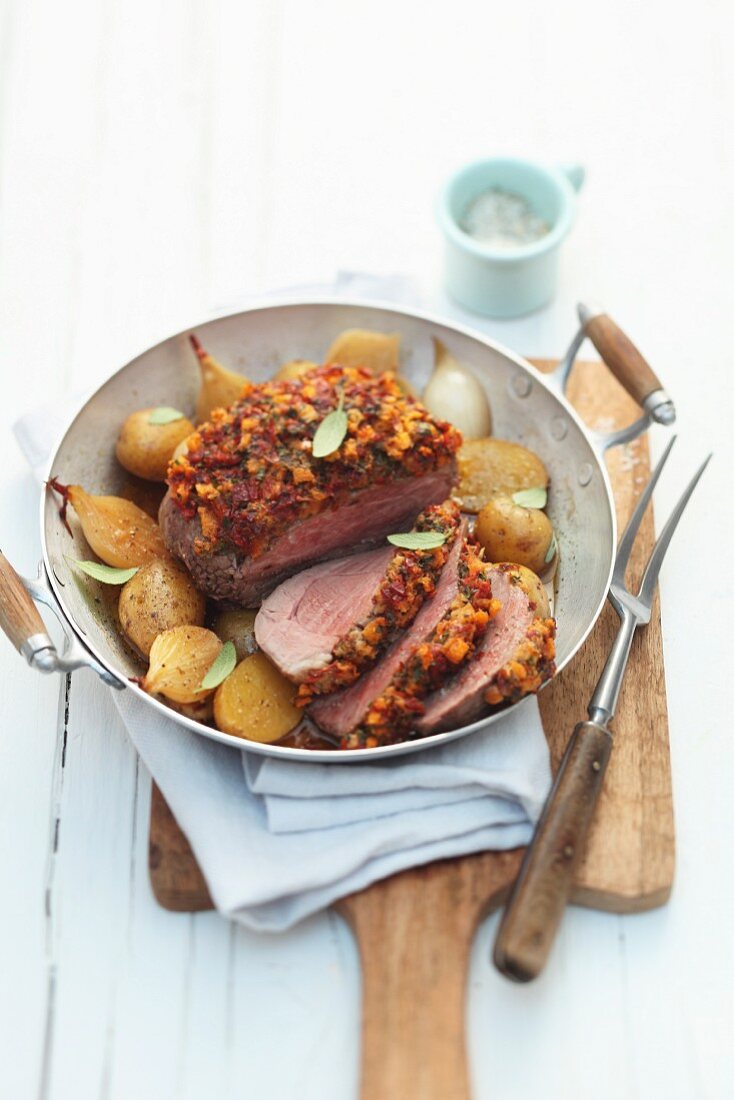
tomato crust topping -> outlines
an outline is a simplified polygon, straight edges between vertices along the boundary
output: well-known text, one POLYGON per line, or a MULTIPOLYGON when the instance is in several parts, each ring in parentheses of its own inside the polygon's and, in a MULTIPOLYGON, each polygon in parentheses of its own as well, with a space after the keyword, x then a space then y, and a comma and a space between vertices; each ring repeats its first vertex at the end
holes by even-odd
POLYGON ((427 638, 414 647, 386 690, 372 702, 360 725, 342 738, 341 747, 347 749, 373 747, 405 740, 418 717, 424 713, 422 699, 435 690, 467 660, 473 655, 490 622, 500 610, 500 602, 493 599, 488 565, 483 562, 472 542, 464 542, 459 563, 459 589, 447 612, 427 638))
POLYGON ((199 518, 201 533, 194 544, 197 554, 209 554, 233 548, 253 559, 261 555, 277 537, 297 521, 338 507, 355 492, 410 476, 421 476, 452 462, 461 442, 461 434, 448 423, 433 418, 419 402, 402 392, 392 373, 376 376, 362 368, 328 365, 316 368, 295 380, 250 385, 231 408, 214 410, 210 419, 189 438, 187 451, 169 464, 168 482, 174 502, 188 519, 199 518), (312 453, 312 441, 318 426, 342 399, 348 422, 345 440, 335 452, 317 460, 312 453))

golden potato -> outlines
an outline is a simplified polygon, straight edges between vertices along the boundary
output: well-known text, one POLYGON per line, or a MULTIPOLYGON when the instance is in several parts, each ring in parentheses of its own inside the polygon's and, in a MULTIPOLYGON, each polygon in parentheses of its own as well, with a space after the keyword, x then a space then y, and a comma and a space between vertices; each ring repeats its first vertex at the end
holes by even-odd
POLYGON ((295 359, 287 362, 281 366, 274 376, 274 380, 281 381, 293 381, 298 380, 302 375, 320 366, 316 362, 303 359, 295 359))
POLYGON ((513 501, 511 497, 497 494, 479 512, 475 526, 475 536, 485 550, 487 560, 491 562, 513 562, 540 573, 545 565, 545 560, 553 535, 553 528, 547 516, 541 510, 522 507, 513 501))
POLYGON ((195 588, 187 571, 177 563, 169 559, 148 561, 123 587, 120 593, 118 609, 121 626, 126 637, 139 653, 147 658, 155 638, 164 631, 178 626, 203 625, 205 613, 205 597, 195 588))
POLYGON ((359 329, 351 329, 343 332, 336 337, 325 357, 325 363, 335 363, 341 366, 356 367, 362 366, 377 374, 387 371, 397 372, 399 367, 400 335, 390 334, 359 329))
POLYGON ((549 479, 547 471, 541 459, 533 452, 518 444, 494 438, 484 438, 465 442, 458 452, 459 483, 456 493, 465 511, 476 513, 496 494, 511 494, 519 490, 547 486, 549 479))
POLYGON ((227 679, 217 688, 214 700, 214 717, 217 728, 224 732, 243 738, 264 743, 277 741, 295 727, 304 714, 294 703, 297 687, 283 676, 262 652, 257 652, 240 662, 227 679))
POLYGON ((150 666, 141 686, 150 694, 161 694, 175 703, 190 704, 204 700, 213 689, 201 689, 201 683, 222 649, 222 643, 213 632, 202 627, 185 625, 168 629, 156 637, 150 649, 150 666))
POLYGON ((258 611, 247 609, 220 611, 212 624, 212 628, 222 642, 232 641, 236 650, 238 662, 254 653, 258 649, 254 633, 254 621, 258 611))
POLYGON ((131 473, 150 481, 165 481, 169 461, 178 446, 194 429, 193 425, 186 417, 163 424, 149 423, 153 407, 131 413, 123 423, 116 447, 116 455, 122 466, 131 473))

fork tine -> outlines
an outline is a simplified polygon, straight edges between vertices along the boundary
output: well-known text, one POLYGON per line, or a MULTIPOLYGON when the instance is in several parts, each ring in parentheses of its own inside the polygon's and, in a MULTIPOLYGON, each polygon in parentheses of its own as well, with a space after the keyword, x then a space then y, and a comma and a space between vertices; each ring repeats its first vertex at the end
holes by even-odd
POLYGON ((671 439, 653 471, 647 484, 640 497, 621 537, 618 544, 613 577, 614 582, 624 587, 624 578, 630 555, 640 524, 654 489, 677 437, 675 434, 671 439))
POLYGON ((701 465, 686 488, 669 517, 654 547, 643 576, 638 598, 646 607, 650 607, 654 590, 660 569, 668 547, 681 517, 696 486, 712 457, 711 452, 701 465))

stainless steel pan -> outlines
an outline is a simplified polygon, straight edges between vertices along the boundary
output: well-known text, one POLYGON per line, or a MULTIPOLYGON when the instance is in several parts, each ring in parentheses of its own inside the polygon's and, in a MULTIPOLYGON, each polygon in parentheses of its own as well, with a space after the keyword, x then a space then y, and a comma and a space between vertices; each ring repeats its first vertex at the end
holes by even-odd
MULTIPOLYGON (((257 381, 270 377, 280 364, 296 357, 320 360, 336 333, 354 326, 401 333, 405 376, 419 389, 426 383, 433 361, 431 337, 438 336, 484 384, 493 410, 495 435, 527 445, 544 459, 551 476, 549 511, 561 548, 555 600, 558 669, 562 669, 582 645, 604 605, 612 571, 616 542, 615 509, 603 457, 605 450, 639 436, 653 420, 668 424, 675 420, 674 408, 652 371, 620 330, 598 308, 579 307, 581 326, 559 368, 551 375, 540 375, 525 359, 481 335, 426 314, 377 304, 325 300, 300 303, 282 302, 254 308, 196 326, 205 346, 223 363, 257 381), (563 394, 576 355, 586 336, 592 339, 609 367, 642 407, 642 417, 620 432, 605 435, 586 428, 563 394)), ((41 500, 42 562, 37 580, 21 580, 0 554, 0 625, 32 665, 45 672, 90 667, 110 686, 134 692, 147 706, 203 736, 254 752, 291 759, 345 763, 391 757, 441 744, 493 723, 497 715, 454 731, 387 747, 338 753, 245 742, 175 713, 128 679, 140 673, 110 617, 105 616, 97 582, 73 573, 64 557, 89 558, 92 554, 72 516, 73 543, 59 518, 57 498, 45 491, 41 500), (55 650, 31 598, 51 606, 64 628, 67 639, 63 654, 55 650)), ((66 483, 79 483, 92 493, 117 493, 126 477, 114 457, 114 444, 123 418, 134 409, 165 404, 192 413, 199 386, 199 373, 184 332, 151 348, 119 370, 94 393, 71 422, 53 456, 48 472, 66 483)))

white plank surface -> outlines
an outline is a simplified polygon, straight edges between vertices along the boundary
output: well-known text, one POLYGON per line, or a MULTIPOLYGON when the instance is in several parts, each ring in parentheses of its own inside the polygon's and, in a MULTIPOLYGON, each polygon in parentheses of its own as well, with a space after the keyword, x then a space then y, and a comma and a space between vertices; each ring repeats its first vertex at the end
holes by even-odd
MULTIPOLYGON (((435 195, 448 171, 471 156, 505 151, 586 164, 589 174, 555 305, 523 321, 486 325, 489 332, 527 354, 560 354, 574 329, 573 305, 578 296, 599 297, 641 343, 678 401, 681 436, 673 470, 657 496, 659 515, 671 505, 682 478, 712 445, 718 452, 661 578, 678 832, 678 877, 667 909, 628 919, 576 910, 569 914, 547 974, 530 989, 506 985, 487 963, 495 919, 476 938, 470 985, 470 1042, 476 1099, 527 1097, 730 1097, 734 896, 728 877, 734 813, 727 783, 730 737, 724 706, 731 577, 724 572, 731 460, 728 326, 734 289, 731 27, 726 0, 528 4, 297 0, 72 2, 6 0, 0 7, 0 367, 5 399, 0 406, 0 534, 4 550, 22 571, 32 572, 39 552, 34 487, 9 437, 10 422, 39 399, 95 383, 137 350, 195 318, 272 287, 330 279, 338 269, 405 273, 419 280, 426 301, 440 305, 440 242, 432 220, 435 195)), ((0 882, 0 1093, 15 1100, 110 1100, 261 1096, 344 1100, 356 1095, 359 978, 351 936, 335 917, 324 914, 282 938, 256 937, 215 917, 164 914, 152 901, 145 872, 149 786, 103 689, 85 672, 68 685, 35 676, 4 642, 0 646, 0 882)))

